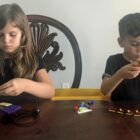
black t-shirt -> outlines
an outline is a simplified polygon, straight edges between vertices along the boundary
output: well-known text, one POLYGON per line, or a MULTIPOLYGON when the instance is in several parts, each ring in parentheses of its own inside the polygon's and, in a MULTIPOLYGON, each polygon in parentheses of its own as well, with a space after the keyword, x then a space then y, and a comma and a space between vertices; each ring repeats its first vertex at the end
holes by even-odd
MULTIPOLYGON (((121 100, 125 101, 132 100, 130 101, 136 100, 140 100, 140 75, 135 78, 133 79, 126 79, 121 82, 116 89, 112 92, 111 99, 115 101, 117 101, 121 100)), ((117 55, 113 55, 109 57, 106 64, 105 73, 104 75, 112 76, 115 72, 125 65, 130 63, 126 60, 125 60, 122 54, 115 54, 117 55)))
MULTIPOLYGON (((40 99, 39 98, 34 96, 27 93, 23 93, 17 96, 0 96, 0 102, 8 102, 17 103, 21 104, 25 102, 28 102, 33 103, 31 102, 36 102, 40 99)), ((10 80, 14 78, 14 74, 13 74, 11 65, 11 61, 10 59, 6 59, 5 62, 4 72, 4 76, 0 75, 0 85, 1 85, 10 80)), ((38 71, 40 69, 45 69, 45 66, 42 58, 41 57, 37 57, 38 61, 39 64, 37 70, 35 71, 38 71)))

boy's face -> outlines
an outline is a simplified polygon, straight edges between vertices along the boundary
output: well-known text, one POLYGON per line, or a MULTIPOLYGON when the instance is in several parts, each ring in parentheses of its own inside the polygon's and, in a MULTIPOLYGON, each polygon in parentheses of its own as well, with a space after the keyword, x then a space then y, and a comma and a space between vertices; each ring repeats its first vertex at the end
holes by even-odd
POLYGON ((16 23, 9 23, 9 21, 3 29, 0 29, 0 49, 1 49, 6 52, 9 53, 13 52, 20 46, 20 42, 22 34, 20 29, 14 24, 16 23))
POLYGON ((118 39, 118 40, 120 47, 124 48, 124 55, 128 60, 129 61, 134 61, 138 59, 140 60, 140 36, 136 37, 135 38, 133 37, 119 38, 118 39))

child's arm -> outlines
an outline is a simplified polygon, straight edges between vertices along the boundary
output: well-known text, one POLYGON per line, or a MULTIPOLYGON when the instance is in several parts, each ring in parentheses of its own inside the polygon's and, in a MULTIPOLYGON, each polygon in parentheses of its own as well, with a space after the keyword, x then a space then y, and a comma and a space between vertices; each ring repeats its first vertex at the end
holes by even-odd
POLYGON ((31 94, 35 96, 46 98, 52 98, 54 96, 55 92, 55 90, 52 82, 48 74, 45 69, 41 69, 37 71, 35 75, 35 80, 37 81, 27 80, 26 78, 25 83, 26 81, 25 91, 23 91, 31 94))
POLYGON ((120 77, 118 73, 115 73, 114 75, 109 78, 110 77, 104 77, 101 85, 101 91, 105 96, 110 97, 111 97, 111 94, 114 89, 123 81, 123 78, 120 77))
POLYGON ((16 78, 9 81, 0 86, 0 95, 7 96, 16 96, 22 93, 22 92, 26 92, 35 96, 37 96, 43 98, 52 98, 54 96, 55 90, 51 80, 50 80, 49 76, 46 71, 45 69, 41 69, 37 71, 35 75, 36 81, 31 80, 23 78, 16 78))
POLYGON ((114 74, 110 77, 104 77, 101 85, 101 90, 104 95, 110 97, 113 90, 125 79, 132 79, 138 76, 140 72, 140 67, 138 66, 134 66, 134 64, 129 64, 124 66, 120 69, 114 74))

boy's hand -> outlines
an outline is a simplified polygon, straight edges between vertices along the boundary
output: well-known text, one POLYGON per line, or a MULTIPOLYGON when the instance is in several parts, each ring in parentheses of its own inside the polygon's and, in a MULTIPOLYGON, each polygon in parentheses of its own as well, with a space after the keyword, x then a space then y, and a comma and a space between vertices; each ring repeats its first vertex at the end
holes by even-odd
POLYGON ((137 64, 139 63, 135 64, 137 63, 130 63, 132 64, 128 64, 124 66, 119 70, 118 69, 118 74, 121 78, 126 79, 132 79, 138 76, 140 72, 140 65, 137 64))
POLYGON ((138 59, 134 61, 131 63, 135 66, 140 67, 140 60, 138 59))
POLYGON ((7 96, 16 96, 20 94, 24 91, 24 86, 23 79, 21 78, 17 78, 13 79, 7 82, 0 86, 0 95, 7 96))

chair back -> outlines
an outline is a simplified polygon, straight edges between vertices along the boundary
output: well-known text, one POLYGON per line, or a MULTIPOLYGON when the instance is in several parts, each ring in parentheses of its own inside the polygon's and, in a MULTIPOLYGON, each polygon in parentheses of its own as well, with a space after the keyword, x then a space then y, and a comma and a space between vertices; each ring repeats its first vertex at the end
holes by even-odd
POLYGON ((61 47, 59 46, 59 42, 53 39, 59 34, 56 31, 51 33, 50 32, 50 28, 52 28, 52 27, 58 30, 64 34, 68 40, 72 48, 74 56, 75 66, 75 70, 73 82, 71 86, 71 88, 78 88, 80 84, 82 72, 82 64, 81 55, 78 43, 74 35, 68 27, 67 27, 62 23, 52 18, 46 16, 38 15, 27 15, 29 22, 31 30, 33 43, 34 48, 37 54, 41 56, 43 58, 46 68, 46 69, 49 73, 50 70, 55 71, 59 69, 60 70, 64 70, 68 67, 66 66, 64 66, 60 60, 62 60, 63 56, 64 55, 62 51, 60 51, 61 47), (48 51, 51 47, 52 51, 48 51))

